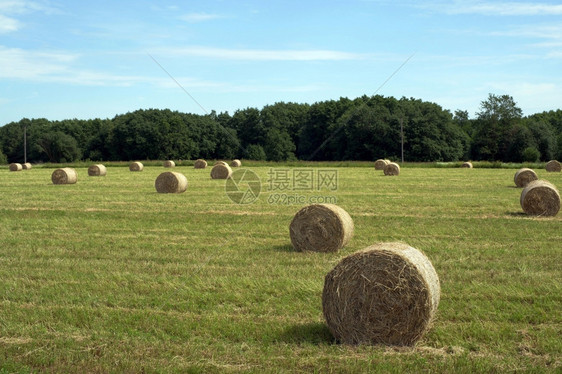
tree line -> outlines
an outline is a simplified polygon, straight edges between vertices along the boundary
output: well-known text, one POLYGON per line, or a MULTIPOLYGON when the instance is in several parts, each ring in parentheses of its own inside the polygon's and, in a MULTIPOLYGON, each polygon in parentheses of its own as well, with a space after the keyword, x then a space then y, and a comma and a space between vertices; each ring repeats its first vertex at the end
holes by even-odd
POLYGON ((198 158, 219 159, 239 158, 275 161, 300 160, 374 160, 380 158, 411 161, 440 161, 481 160, 511 162, 535 161, 562 158, 562 110, 544 112, 525 117, 511 96, 490 94, 481 104, 475 118, 470 118, 467 111, 458 110, 453 113, 434 103, 412 98, 365 96, 354 99, 343 98, 308 104, 278 102, 260 109, 250 108, 238 110, 231 115, 227 112, 201 115, 158 109, 139 110, 104 119, 50 121, 46 119, 24 119, 0 127, 0 163, 24 161, 24 131, 26 140, 26 153, 28 162, 69 162, 79 160, 104 161, 133 160, 194 159, 198 158))

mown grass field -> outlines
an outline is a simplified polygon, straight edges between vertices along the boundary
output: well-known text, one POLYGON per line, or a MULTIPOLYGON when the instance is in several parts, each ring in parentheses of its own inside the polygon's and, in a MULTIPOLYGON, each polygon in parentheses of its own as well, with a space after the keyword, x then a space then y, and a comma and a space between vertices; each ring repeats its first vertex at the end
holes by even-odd
MULTIPOLYGON (((40 168, 19 172, 0 171, 0 373, 57 372, 221 372, 320 372, 533 372, 560 372, 562 368, 562 213, 550 218, 525 217, 518 202, 521 190, 514 187, 514 169, 403 168, 400 177, 383 177, 382 172, 363 167, 338 167, 337 191, 284 191, 293 195, 335 197, 338 205, 348 211, 355 222, 355 235, 347 247, 335 254, 297 253, 291 249, 288 224, 303 204, 285 204, 270 198, 268 174, 272 166, 250 166, 261 177, 263 190, 257 202, 247 205, 234 204, 225 193, 225 181, 209 179, 210 169, 196 170, 186 165, 174 168, 190 181, 186 194, 157 194, 153 183, 164 168, 150 165, 143 172, 131 173, 126 166, 109 168, 106 177, 87 177, 87 168, 79 168, 77 185, 52 185, 50 178, 53 169, 40 168), (426 252, 441 279, 441 299, 435 324, 414 349, 367 346, 353 347, 336 344, 323 322, 321 298, 324 276, 345 256, 379 241, 402 241, 426 252)), ((539 176, 562 188, 562 174, 536 170, 539 176)))

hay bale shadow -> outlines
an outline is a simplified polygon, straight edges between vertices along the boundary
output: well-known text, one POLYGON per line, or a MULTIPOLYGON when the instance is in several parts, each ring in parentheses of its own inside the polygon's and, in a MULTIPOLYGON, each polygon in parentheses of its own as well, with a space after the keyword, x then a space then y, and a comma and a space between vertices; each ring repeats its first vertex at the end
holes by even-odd
POLYGON ((300 344, 304 343, 313 344, 334 344, 335 340, 325 323, 315 322, 307 323, 290 326, 281 332, 279 340, 285 343, 295 343, 300 344))
POLYGON ((526 213, 522 212, 507 212, 504 214, 514 217, 528 217, 528 215, 526 213))
MULTIPOLYGON (((281 252, 296 252, 291 244, 287 244, 285 245, 277 245, 272 247, 274 251, 281 252)), ((269 248, 271 248, 270 246, 269 248)))

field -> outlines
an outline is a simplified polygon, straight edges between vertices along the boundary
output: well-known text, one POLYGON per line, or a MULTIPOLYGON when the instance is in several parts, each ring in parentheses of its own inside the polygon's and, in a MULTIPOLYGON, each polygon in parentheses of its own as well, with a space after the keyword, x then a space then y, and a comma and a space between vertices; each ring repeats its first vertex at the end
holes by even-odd
MULTIPOLYGON (((562 368, 562 213, 550 218, 531 218, 523 214, 518 200, 521 192, 513 183, 514 169, 403 168, 400 177, 384 177, 381 171, 363 167, 308 167, 315 178, 325 171, 337 175, 337 183, 298 191, 292 183, 295 169, 285 165, 250 166, 261 179, 261 194, 254 204, 235 204, 225 193, 225 180, 210 180, 210 169, 196 170, 186 165, 174 168, 190 181, 186 194, 157 194, 153 182, 165 168, 149 165, 141 172, 131 172, 124 166, 108 168, 106 177, 88 177, 86 167, 79 168, 77 185, 53 185, 50 178, 53 170, 45 167, 19 172, 0 171, 0 373, 57 372, 218 372, 320 372, 499 372, 560 372, 562 368), (321 299, 324 276, 342 257, 380 241, 403 241, 427 253, 441 279, 441 300, 434 326, 415 347, 345 346, 335 343, 323 321, 321 299), (293 252, 287 228, 293 216, 307 201, 336 201, 355 221, 355 233, 349 245, 338 253, 329 254, 293 252)), ((538 176, 562 188, 562 174, 536 169, 538 176)))

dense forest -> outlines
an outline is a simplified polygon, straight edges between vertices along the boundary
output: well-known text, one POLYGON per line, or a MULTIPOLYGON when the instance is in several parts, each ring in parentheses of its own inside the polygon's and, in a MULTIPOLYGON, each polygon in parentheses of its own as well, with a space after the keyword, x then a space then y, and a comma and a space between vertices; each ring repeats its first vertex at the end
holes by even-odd
POLYGON ((241 158, 259 160, 282 161, 295 159, 308 160, 374 160, 381 158, 410 161, 436 161, 481 160, 514 162, 562 159, 562 110, 545 112, 525 117, 511 96, 490 94, 481 104, 475 118, 469 118, 468 112, 457 110, 454 114, 434 103, 411 98, 397 98, 380 96, 333 100, 307 104, 281 102, 258 109, 248 108, 229 113, 198 115, 158 109, 140 110, 116 116, 112 119, 103 119, 50 121, 46 119, 24 119, 0 127, 0 163, 24 161, 24 131, 25 133, 27 161, 32 162, 66 162, 79 160, 106 161, 110 160, 217 159, 241 158))

